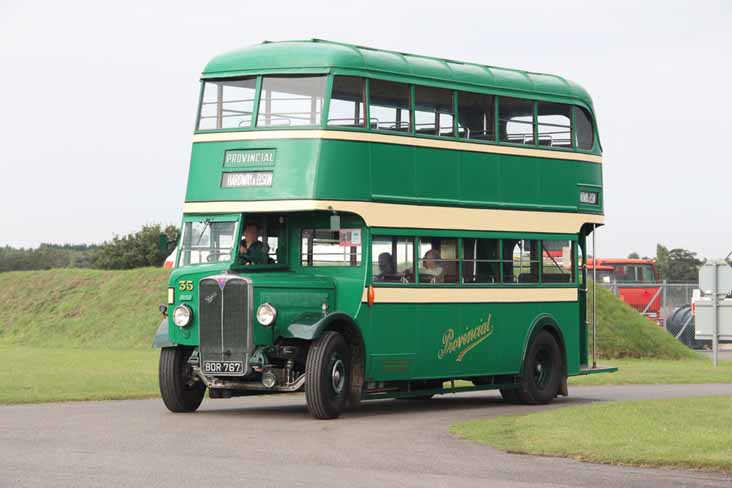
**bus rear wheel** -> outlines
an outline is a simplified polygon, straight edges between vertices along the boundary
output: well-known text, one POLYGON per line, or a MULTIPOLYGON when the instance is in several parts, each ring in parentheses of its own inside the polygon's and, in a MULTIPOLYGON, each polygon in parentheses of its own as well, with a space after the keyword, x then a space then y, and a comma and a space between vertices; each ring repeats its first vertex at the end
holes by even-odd
MULTIPOLYGON (((561 384, 564 369, 559 345, 553 335, 544 330, 535 335, 527 351, 521 380, 519 388, 514 390, 518 403, 536 405, 549 403, 558 395, 561 384)), ((503 397, 510 402, 513 394, 508 393, 503 397)))
POLYGON ((194 412, 201 405, 205 391, 205 385, 193 377, 192 369, 188 362, 193 350, 189 347, 167 347, 161 349, 159 367, 159 385, 161 396, 165 405, 170 411, 175 413, 194 412))
POLYGON ((307 407, 313 417, 324 420, 337 418, 347 406, 350 391, 351 367, 351 358, 350 349, 343 336, 335 331, 326 331, 323 335, 312 343, 308 352, 305 371, 305 388, 307 407))

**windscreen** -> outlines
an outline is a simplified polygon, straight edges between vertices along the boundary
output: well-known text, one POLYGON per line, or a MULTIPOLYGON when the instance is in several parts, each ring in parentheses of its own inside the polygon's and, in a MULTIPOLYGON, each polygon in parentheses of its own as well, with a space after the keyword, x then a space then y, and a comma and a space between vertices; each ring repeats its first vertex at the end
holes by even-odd
POLYGON ((178 266, 194 265, 230 261, 232 257, 232 251, 234 246, 236 231, 236 221, 221 221, 213 222, 209 220, 189 222, 183 223, 183 235, 178 266))
POLYGON ((630 264, 626 265, 615 265, 615 275, 617 283, 656 283, 655 274, 653 266, 649 264, 630 264))

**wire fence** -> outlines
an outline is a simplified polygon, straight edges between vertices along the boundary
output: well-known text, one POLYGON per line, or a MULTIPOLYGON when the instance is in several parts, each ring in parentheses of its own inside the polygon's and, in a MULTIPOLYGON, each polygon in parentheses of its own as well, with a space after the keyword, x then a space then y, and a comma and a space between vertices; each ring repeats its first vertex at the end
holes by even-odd
POLYGON ((597 283, 598 286, 605 288, 636 309, 641 313, 656 321, 661 325, 665 325, 666 319, 677 309, 691 304, 693 292, 699 287, 698 283, 670 283, 666 281, 654 283, 597 283))

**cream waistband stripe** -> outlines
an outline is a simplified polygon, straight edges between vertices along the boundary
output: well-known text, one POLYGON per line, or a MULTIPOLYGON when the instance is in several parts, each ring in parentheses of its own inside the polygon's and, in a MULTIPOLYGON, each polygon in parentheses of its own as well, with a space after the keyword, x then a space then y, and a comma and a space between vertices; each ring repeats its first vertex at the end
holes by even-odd
MULTIPOLYGON (((576 288, 470 288, 466 287, 456 288, 429 288, 425 287, 413 288, 382 287, 374 286, 374 303, 470 303, 493 302, 516 303, 539 302, 572 302, 577 301, 578 293, 576 288)), ((363 289, 362 302, 367 304, 367 289, 363 289)))
POLYGON ((270 200, 259 201, 188 202, 184 204, 184 213, 229 213, 252 212, 280 212, 322 210, 333 210, 358 214, 365 220, 367 226, 376 227, 493 231, 518 232, 538 232, 576 234, 584 223, 602 224, 604 220, 603 215, 563 212, 550 212, 470 208, 335 200, 270 200))
POLYGON ((487 153, 538 157, 555 159, 602 163, 602 157, 596 155, 568 152, 495 145, 432 139, 365 132, 358 132, 315 129, 317 130, 284 130, 210 133, 193 134, 193 143, 288 139, 321 139, 372 142, 420 147, 446 149, 487 153))

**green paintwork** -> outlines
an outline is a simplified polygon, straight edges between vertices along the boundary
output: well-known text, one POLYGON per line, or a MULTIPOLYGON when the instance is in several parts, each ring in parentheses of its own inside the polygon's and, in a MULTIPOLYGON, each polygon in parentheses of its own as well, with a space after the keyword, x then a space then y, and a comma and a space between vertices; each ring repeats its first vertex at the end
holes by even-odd
POLYGON ((529 96, 534 99, 554 101, 572 101, 592 110, 592 101, 588 93, 580 85, 555 75, 516 70, 370 48, 316 39, 298 41, 268 42, 225 53, 215 57, 205 66, 202 78, 217 78, 255 74, 284 73, 319 73, 338 72, 361 76, 377 77, 397 81, 421 83, 460 89, 488 89, 497 94, 521 96, 529 96))
POLYGON ((602 213, 602 164, 566 160, 436 149, 368 142, 327 140, 287 139, 278 140, 194 143, 186 195, 186 202, 301 199, 352 200, 534 210, 548 210, 564 212, 602 213), (277 161, 269 170, 273 171, 272 187, 221 188, 221 175, 225 152, 233 150, 252 150, 264 147, 277 149, 277 161), (590 187, 601 195, 597 206, 579 205, 579 192, 590 187))
POLYGON ((374 306, 363 308, 358 320, 364 335, 365 342, 371 346, 369 350, 370 363, 367 369, 367 376, 384 380, 424 379, 437 377, 448 378, 492 374, 519 374, 526 342, 532 325, 541 315, 548 314, 559 327, 563 334, 567 353, 568 374, 573 374, 579 370, 579 344, 577 303, 548 303, 544 302, 513 304, 506 303, 422 304, 378 304, 378 287, 376 291, 377 302, 374 306), (490 316, 494 331, 459 361, 452 355, 440 358, 438 354, 443 346, 443 338, 448 329, 453 329, 456 335, 485 321, 490 316))
POLYGON ((333 313, 326 315, 313 312, 305 313, 299 316, 282 330, 282 337, 287 338, 296 338, 308 340, 316 339, 336 321, 342 321, 354 323, 353 319, 347 314, 340 312, 333 313))
MULTIPOLYGON (((361 291, 364 286, 366 266, 351 268, 309 268, 300 266, 300 228, 327 228, 329 223, 328 215, 320 213, 304 213, 288 215, 288 259, 291 271, 279 271, 265 268, 254 271, 255 267, 233 263, 219 263, 195 265, 174 269, 170 277, 169 286, 175 288, 175 304, 169 307, 169 313, 176 306, 185 302, 181 298, 191 296, 185 303, 193 309, 193 323, 182 329, 174 325, 170 317, 169 322, 169 335, 171 341, 178 344, 197 345, 198 339, 197 317, 198 313, 198 283, 202 278, 219 274, 229 271, 244 275, 253 280, 254 295, 253 310, 263 303, 269 302, 278 309, 278 318, 272 327, 263 327, 254 321, 254 344, 259 345, 270 345, 279 337, 294 337, 287 327, 307 313, 318 313, 322 318, 322 306, 325 301, 331 312, 341 311, 352 317, 356 316, 360 307, 361 291), (190 292, 178 292, 177 285, 180 280, 192 280, 195 288, 190 292)), ((343 227, 363 227, 363 221, 355 216, 341 215, 343 227)), ((241 220, 243 216, 228 214, 219 216, 205 216, 212 220, 241 220)), ((188 215, 184 220, 202 218, 188 215)))

